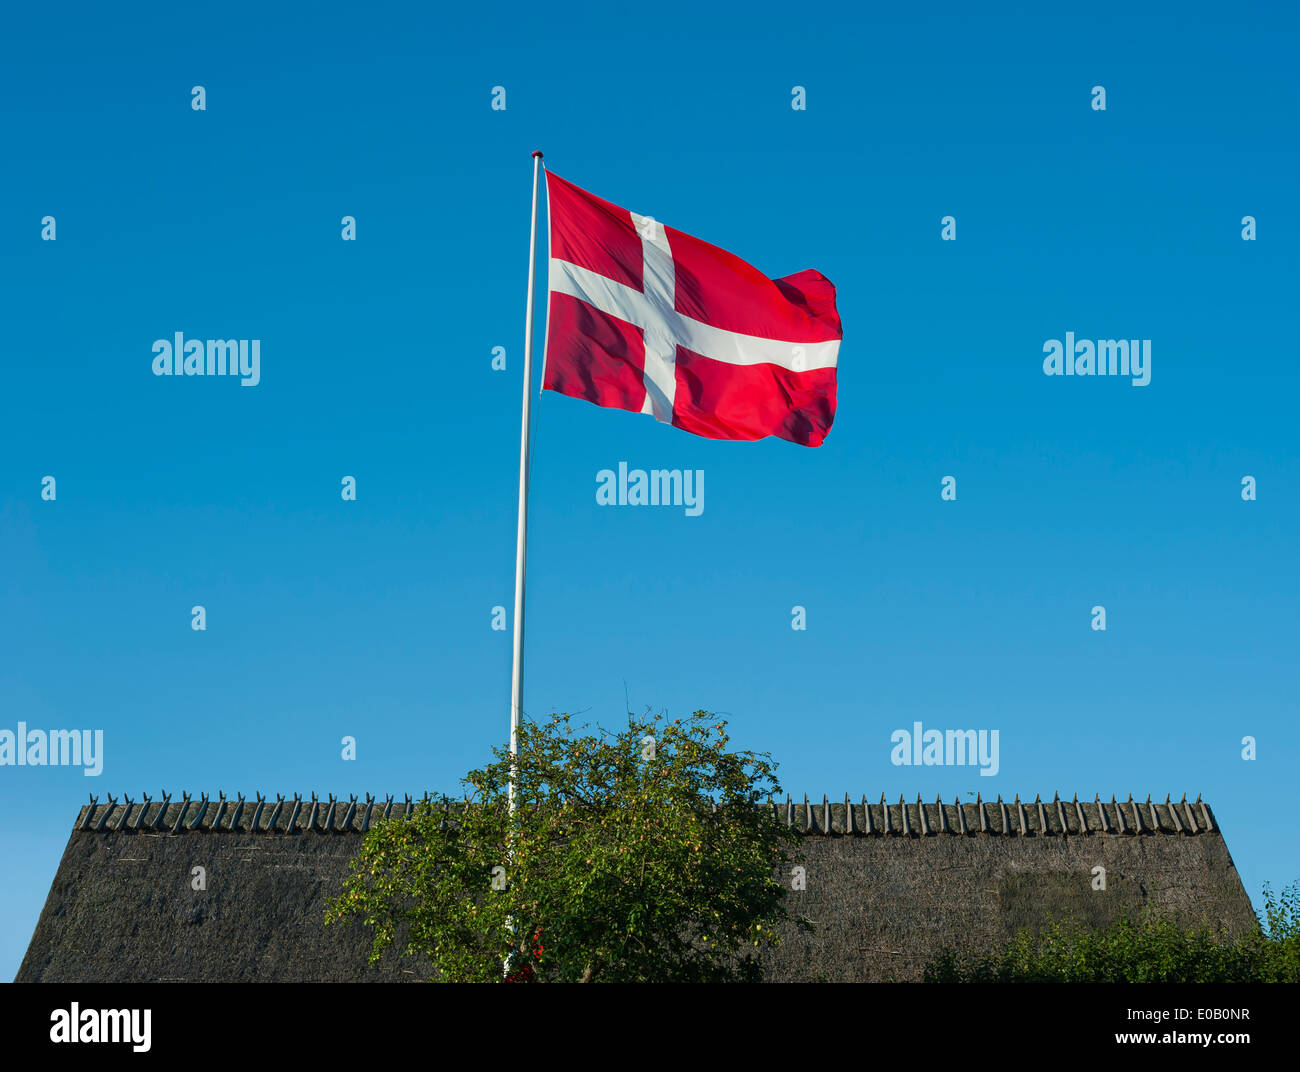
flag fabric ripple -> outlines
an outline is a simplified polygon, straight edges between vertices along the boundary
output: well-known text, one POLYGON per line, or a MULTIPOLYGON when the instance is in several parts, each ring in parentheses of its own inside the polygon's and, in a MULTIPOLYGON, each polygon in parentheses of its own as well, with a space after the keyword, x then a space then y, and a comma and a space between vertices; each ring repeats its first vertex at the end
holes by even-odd
POLYGON ((772 280, 733 254, 604 200, 547 171, 550 236, 547 331, 542 387, 603 406, 650 414, 685 431, 713 439, 752 440, 773 436, 807 446, 820 446, 832 426, 836 404, 836 366, 842 331, 832 283, 814 269, 772 280))

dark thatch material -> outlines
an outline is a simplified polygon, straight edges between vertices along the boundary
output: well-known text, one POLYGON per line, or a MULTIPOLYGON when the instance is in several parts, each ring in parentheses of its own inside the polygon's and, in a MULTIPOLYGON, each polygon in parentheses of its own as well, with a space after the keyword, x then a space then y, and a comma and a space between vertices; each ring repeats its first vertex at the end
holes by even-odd
POLYGON ((1057 800, 976 804, 900 804, 871 806, 838 804, 789 807, 789 822, 806 832, 802 844, 807 890, 791 894, 790 908, 814 922, 813 934, 791 934, 767 957, 768 978, 793 981, 917 980, 928 963, 946 946, 963 953, 987 953, 1002 946, 1022 927, 1036 931, 1046 923, 1071 916, 1097 929, 1151 901, 1190 925, 1206 924, 1233 937, 1247 933, 1256 922, 1253 910, 1210 809, 1201 803, 1090 803, 1057 800), (1105 867, 1106 890, 1093 890, 1094 867, 1105 867))
MULTIPOLYGON (((1000 801, 962 804, 807 804, 774 805, 779 817, 803 833, 799 854, 807 888, 789 893, 789 908, 816 925, 811 935, 787 928, 783 945, 764 955, 770 980, 914 980, 945 945, 961 951, 990 952, 1017 931, 1070 915, 1099 927, 1152 901, 1190 922, 1241 935, 1254 926, 1254 914, 1210 808, 1200 802, 1000 801), (1106 891, 1093 890, 1093 867, 1106 868, 1106 891)), ((358 924, 324 926, 325 900, 337 894, 365 829, 378 817, 404 815, 412 801, 204 798, 197 801, 92 804, 81 809, 16 981, 413 981, 427 976, 427 966, 389 955, 376 967, 366 964, 370 933, 358 924), (190 888, 195 866, 206 869, 206 891, 190 888)))

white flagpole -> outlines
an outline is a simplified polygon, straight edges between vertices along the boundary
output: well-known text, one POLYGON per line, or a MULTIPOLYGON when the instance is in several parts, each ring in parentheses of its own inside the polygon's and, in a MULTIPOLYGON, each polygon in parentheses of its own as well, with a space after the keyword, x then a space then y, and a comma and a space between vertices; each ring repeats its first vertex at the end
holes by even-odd
POLYGON ((524 614, 525 610, 525 576, 529 474, 528 470, 530 430, 531 368, 539 175, 543 154, 537 150, 532 154, 534 164, 523 365, 523 385, 521 431, 513 633, 510 739, 511 774, 508 789, 508 810, 512 816, 515 809, 515 791, 518 726, 522 711, 524 614))

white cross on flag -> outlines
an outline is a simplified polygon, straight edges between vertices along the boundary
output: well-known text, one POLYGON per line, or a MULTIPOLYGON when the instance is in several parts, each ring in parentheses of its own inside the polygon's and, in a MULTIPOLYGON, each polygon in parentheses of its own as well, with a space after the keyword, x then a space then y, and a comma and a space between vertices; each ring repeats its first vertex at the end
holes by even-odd
POLYGON ((836 402, 836 363, 842 333, 833 283, 813 269, 773 281, 734 255, 661 223, 609 203, 547 171, 548 212, 550 223, 549 288, 543 387, 602 406, 652 414, 660 421, 707 438, 750 441, 771 435, 807 446, 820 446, 832 426, 836 402))

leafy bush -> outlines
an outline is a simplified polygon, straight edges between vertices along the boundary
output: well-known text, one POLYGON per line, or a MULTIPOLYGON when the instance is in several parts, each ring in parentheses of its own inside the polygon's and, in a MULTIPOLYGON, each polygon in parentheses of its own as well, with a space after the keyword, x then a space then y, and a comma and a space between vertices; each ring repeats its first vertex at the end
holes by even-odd
POLYGON ((1072 920, 1055 922, 1036 936, 1022 930, 1002 951, 992 956, 968 958, 947 950, 926 968, 925 979, 931 982, 1300 982, 1300 883, 1294 883, 1277 895, 1265 885, 1265 908, 1253 932, 1234 942, 1207 927, 1185 929, 1174 919, 1148 903, 1135 918, 1122 917, 1106 929, 1093 931, 1072 920))

